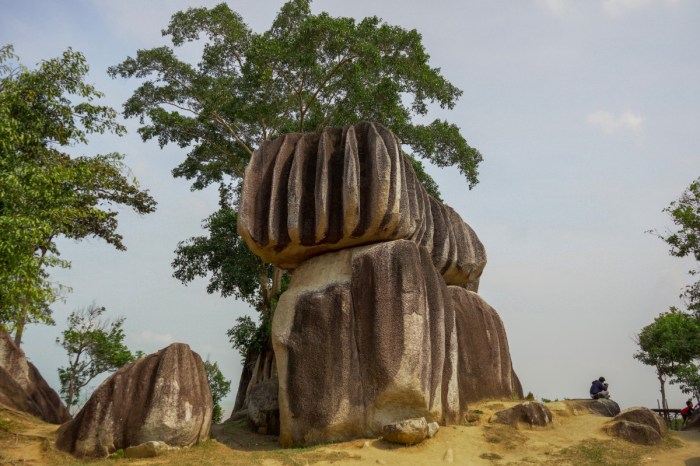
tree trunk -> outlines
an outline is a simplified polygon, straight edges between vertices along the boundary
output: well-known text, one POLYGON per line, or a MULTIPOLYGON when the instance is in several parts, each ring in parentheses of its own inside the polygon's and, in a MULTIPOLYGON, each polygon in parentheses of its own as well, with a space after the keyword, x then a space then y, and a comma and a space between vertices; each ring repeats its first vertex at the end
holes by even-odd
POLYGON ((23 309, 17 322, 14 340, 15 345, 20 349, 24 328, 26 324, 27 310, 23 309))
POLYGON ((660 383, 660 390, 662 401, 662 406, 664 417, 666 423, 670 428, 670 416, 668 412, 668 406, 665 393, 665 380, 663 374, 659 372, 658 375, 658 379, 660 383))

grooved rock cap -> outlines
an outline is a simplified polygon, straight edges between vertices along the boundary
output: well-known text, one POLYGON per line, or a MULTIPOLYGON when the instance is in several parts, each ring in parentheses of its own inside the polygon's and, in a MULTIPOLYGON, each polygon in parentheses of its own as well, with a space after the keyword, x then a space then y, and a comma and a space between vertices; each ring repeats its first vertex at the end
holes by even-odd
POLYGON ((288 134, 262 145, 254 154, 246 169, 237 225, 240 235, 245 239, 252 251, 266 261, 286 269, 294 269, 306 259, 322 253, 375 242, 408 239, 429 249, 434 264, 449 284, 464 286, 475 291, 486 261, 485 250, 475 233, 454 210, 431 197, 420 184, 409 161, 401 152, 401 142, 391 131, 379 124, 364 122, 341 128, 326 128, 320 133, 288 134))

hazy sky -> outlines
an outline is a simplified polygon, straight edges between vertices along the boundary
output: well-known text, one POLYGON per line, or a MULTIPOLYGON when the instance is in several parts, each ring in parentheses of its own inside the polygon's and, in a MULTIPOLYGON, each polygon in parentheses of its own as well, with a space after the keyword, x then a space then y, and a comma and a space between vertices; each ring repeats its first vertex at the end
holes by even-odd
MULTIPOLYGON (((622 406, 656 406, 660 391, 653 369, 633 360, 635 334, 671 305, 682 306, 678 297, 693 263, 670 257, 663 242, 644 231, 672 226, 662 210, 700 174, 700 57, 698 52, 700 3, 688 0, 544 0, 472 1, 362 0, 346 1, 316 0, 312 10, 359 18, 376 15, 389 23, 419 30, 433 65, 464 93, 453 112, 431 114, 458 124, 469 142, 483 153, 479 184, 471 191, 455 169, 431 169, 445 200, 473 227, 486 247, 489 259, 479 292, 499 313, 507 329, 513 364, 526 392, 548 399, 586 397, 592 379, 605 375, 614 398, 622 406)), ((107 307, 110 317, 124 315, 128 347, 151 353, 175 341, 186 342, 203 357, 217 361, 234 387, 223 408, 231 409, 240 373, 240 356, 231 348, 225 333, 237 316, 251 312, 243 303, 206 294, 204 279, 185 287, 172 277, 171 263, 177 242, 202 233, 200 222, 217 208, 215 191, 191 192, 187 181, 172 178, 170 170, 182 161, 186 150, 142 142, 136 131, 138 121, 129 120, 126 137, 96 136, 89 147, 73 147, 73 153, 122 152, 137 179, 159 202, 158 212, 141 218, 125 210, 119 222, 128 252, 117 252, 100 240, 58 242, 64 258, 71 260, 74 268, 51 275, 74 291, 55 307, 56 327, 31 326, 26 333, 24 350, 54 388, 59 387, 56 369, 67 359, 55 342, 69 312, 94 302, 107 307)), ((91 67, 90 81, 106 94, 106 103, 119 109, 138 83, 106 76, 106 69, 139 50, 167 44, 160 32, 174 12, 191 6, 213 5, 217 2, 120 0, 66 1, 0 0, 0 44, 10 43, 27 66, 59 54, 69 46, 84 53, 91 67)), ((283 2, 263 0, 229 1, 255 31, 266 30, 283 2)), ((681 407, 685 398, 675 387, 670 390, 671 405, 681 407)))

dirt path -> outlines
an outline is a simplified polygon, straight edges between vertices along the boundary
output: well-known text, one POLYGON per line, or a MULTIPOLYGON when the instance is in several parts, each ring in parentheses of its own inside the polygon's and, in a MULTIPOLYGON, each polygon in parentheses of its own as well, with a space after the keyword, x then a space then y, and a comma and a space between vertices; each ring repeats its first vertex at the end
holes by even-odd
POLYGON ((43 423, 23 414, 0 411, 0 421, 7 418, 11 429, 0 429, 0 464, 17 465, 56 465, 73 464, 142 466, 149 465, 234 465, 286 466, 291 465, 417 465, 550 465, 555 466, 578 465, 669 465, 700 466, 700 431, 672 433, 661 447, 644 447, 613 439, 603 433, 602 426, 610 419, 590 414, 573 413, 561 403, 548 403, 555 416, 554 426, 547 428, 515 428, 487 423, 491 413, 508 406, 511 402, 492 402, 471 407, 480 418, 471 425, 442 427, 433 439, 411 447, 393 445, 377 439, 362 439, 341 443, 296 449, 280 449, 275 437, 255 434, 247 430, 242 421, 212 427, 212 436, 217 439, 192 448, 170 452, 160 457, 141 460, 107 459, 82 463, 55 449, 53 443, 57 426, 43 423))

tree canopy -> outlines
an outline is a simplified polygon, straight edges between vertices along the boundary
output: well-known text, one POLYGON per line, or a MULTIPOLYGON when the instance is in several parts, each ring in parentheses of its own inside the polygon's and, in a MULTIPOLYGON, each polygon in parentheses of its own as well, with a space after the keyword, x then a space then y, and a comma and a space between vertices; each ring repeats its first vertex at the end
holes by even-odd
POLYGON ((125 318, 121 317, 111 322, 100 319, 106 308, 92 304, 86 308, 71 313, 67 320, 69 325, 62 333, 62 337, 56 339, 56 343, 60 345, 66 350, 68 358, 68 366, 59 368, 58 370, 62 396, 68 408, 78 404, 80 400, 80 392, 96 377, 105 372, 112 372, 139 357, 141 353, 137 352, 136 356, 132 354, 123 342, 125 336, 122 327, 125 318))
POLYGON ((60 295, 62 288, 49 280, 48 267, 70 267, 70 262, 60 258, 55 241, 59 236, 78 240, 88 237, 100 237, 121 251, 125 249, 122 236, 117 231, 118 224, 116 206, 127 206, 141 214, 154 211, 156 203, 146 190, 141 190, 123 162, 123 156, 117 153, 73 157, 60 149, 88 143, 89 134, 110 132, 120 135, 126 131, 116 121, 116 113, 112 108, 95 103, 103 95, 84 80, 89 70, 83 54, 69 49, 59 57, 43 61, 32 71, 18 62, 11 46, 0 47, 0 326, 15 331, 15 342, 20 345, 24 325, 36 321, 51 322, 50 306, 60 295))
POLYGON ((162 33, 173 45, 141 50, 109 69, 110 76, 139 79, 140 84, 124 105, 123 115, 141 120, 140 134, 144 140, 156 139, 162 147, 172 143, 189 151, 172 173, 192 181, 192 189, 201 189, 215 183, 219 188, 219 210, 203 221, 208 234, 180 242, 173 263, 175 277, 187 284, 197 276, 210 276, 208 291, 245 300, 262 314, 258 328, 252 328, 250 319, 242 319, 228 332, 232 342, 249 359, 264 342, 270 352, 269 327, 276 300, 286 280, 282 272, 254 257, 236 231, 238 196, 244 170, 253 152, 265 142, 289 132, 317 132, 328 126, 343 126, 366 120, 375 121, 391 129, 401 139, 406 155, 411 158, 416 174, 429 192, 439 198, 437 186, 423 169, 422 160, 440 167, 457 167, 471 189, 477 182, 481 153, 469 145, 456 125, 440 119, 427 119, 431 106, 452 110, 462 92, 442 75, 440 69, 431 66, 419 32, 386 23, 376 17, 356 19, 311 13, 311 0, 287 0, 267 31, 253 32, 240 15, 223 3, 211 8, 192 8, 175 13, 162 33), (191 42, 201 46, 201 59, 195 65, 178 57, 177 49, 191 42))
POLYGON ((665 383, 668 378, 685 372, 694 359, 700 358, 700 322, 694 316, 679 311, 675 308, 671 308, 669 312, 660 314, 653 322, 642 329, 637 338, 637 343, 641 349, 633 356, 644 364, 655 367, 660 386, 663 406, 666 407, 665 383))
MULTIPOLYGON (((663 210, 670 216, 677 228, 676 232, 668 230, 665 235, 659 234, 657 235, 670 246, 670 254, 677 257, 693 257, 696 262, 700 262, 700 178, 698 178, 683 192, 677 201, 673 201, 663 210)), ((684 296, 687 301, 688 309, 700 315, 700 281, 685 288, 684 296)), ((697 274, 700 270, 696 267, 688 271, 691 276, 697 274)))

